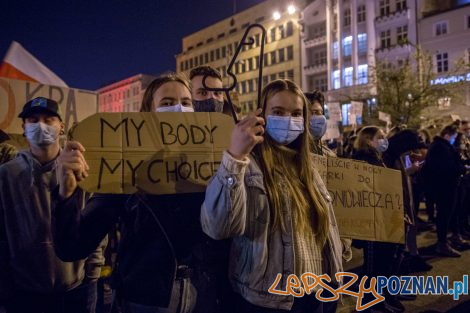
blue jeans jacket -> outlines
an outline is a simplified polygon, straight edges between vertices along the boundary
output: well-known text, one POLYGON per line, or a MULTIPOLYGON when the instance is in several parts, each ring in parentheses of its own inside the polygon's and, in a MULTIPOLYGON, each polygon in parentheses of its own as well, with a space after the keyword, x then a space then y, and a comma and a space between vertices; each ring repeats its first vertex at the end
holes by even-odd
MULTIPOLYGON (((261 171, 255 160, 251 158, 244 161, 234 159, 225 151, 221 165, 209 184, 206 193, 206 197, 201 210, 201 222, 204 232, 215 239, 233 238, 229 269, 229 276, 233 289, 243 296, 246 300, 255 305, 269 308, 290 310, 294 301, 293 296, 285 296, 269 293, 268 290, 275 281, 278 274, 282 274, 282 278, 276 290, 285 290, 287 277, 294 272, 294 251, 290 199, 286 198, 287 207, 283 214, 284 224, 288 226, 285 232, 278 230, 272 231, 273 226, 270 217, 271 211, 261 171)), ((315 180, 321 193, 329 205, 329 217, 330 223, 328 239, 324 254, 330 276, 342 271, 342 246, 329 194, 319 174, 315 170, 315 180)))

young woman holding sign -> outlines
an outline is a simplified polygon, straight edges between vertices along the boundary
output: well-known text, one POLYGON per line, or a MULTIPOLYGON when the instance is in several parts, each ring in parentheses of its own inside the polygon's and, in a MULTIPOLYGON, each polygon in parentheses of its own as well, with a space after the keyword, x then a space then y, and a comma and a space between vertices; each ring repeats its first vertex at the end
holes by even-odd
MULTIPOLYGON (((83 155, 84 149, 79 142, 68 142, 58 161, 60 176, 60 189, 55 202, 55 245, 58 256, 67 261, 84 258, 91 252, 112 228, 116 222, 120 221, 121 238, 114 275, 113 286, 118 305, 123 312, 163 312, 167 313, 180 312, 220 312, 216 299, 217 290, 215 273, 222 262, 213 256, 214 252, 222 250, 202 232, 199 220, 200 206, 204 198, 204 193, 169 195, 151 195, 139 192, 132 195, 124 195, 94 194, 86 204, 83 210, 78 195, 83 192, 76 183, 87 177, 89 168, 83 155)), ((169 74, 158 78, 151 83, 144 94, 141 112, 193 112, 189 83, 183 78, 174 74, 169 74)))
POLYGON ((248 116, 237 124, 232 134, 229 149, 224 152, 222 163, 207 188, 205 201, 201 210, 201 219, 203 230, 214 239, 233 238, 229 270, 229 276, 233 289, 240 295, 238 312, 322 312, 323 303, 315 299, 314 293, 298 298, 269 291, 276 280, 278 273, 283 277, 274 289, 285 290, 287 277, 292 273, 300 278, 303 273, 323 274, 328 273, 333 278, 335 273, 342 271, 342 248, 329 194, 318 173, 314 168, 309 146, 310 139, 307 101, 299 87, 289 80, 277 80, 264 87, 261 100, 263 108, 248 116))
MULTIPOLYGON (((380 276, 384 276, 388 277, 397 273, 399 265, 397 256, 399 252, 399 248, 397 244, 384 242, 362 241, 358 241, 364 249, 364 255, 363 274, 369 278, 380 276)), ((372 165, 386 167, 381 156, 388 148, 388 141, 383 131, 379 127, 373 126, 366 126, 360 130, 354 143, 354 151, 352 157, 354 159, 366 162, 372 165)), ((385 301, 378 304, 375 308, 379 308, 385 312, 404 312, 404 307, 396 297, 387 292, 385 294, 385 301)), ((365 297, 368 302, 368 298, 373 296, 369 294, 365 297)))

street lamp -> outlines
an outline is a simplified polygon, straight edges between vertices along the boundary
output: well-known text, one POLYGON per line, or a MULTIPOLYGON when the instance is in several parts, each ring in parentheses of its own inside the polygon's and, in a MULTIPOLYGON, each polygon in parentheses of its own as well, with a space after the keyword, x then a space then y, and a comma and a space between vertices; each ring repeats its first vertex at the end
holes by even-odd
POLYGON ((295 13, 296 11, 296 9, 294 5, 289 5, 288 7, 288 11, 289 15, 291 15, 295 13))
POLYGON ((275 20, 279 20, 281 17, 281 15, 279 11, 275 11, 273 14, 273 19, 275 20))

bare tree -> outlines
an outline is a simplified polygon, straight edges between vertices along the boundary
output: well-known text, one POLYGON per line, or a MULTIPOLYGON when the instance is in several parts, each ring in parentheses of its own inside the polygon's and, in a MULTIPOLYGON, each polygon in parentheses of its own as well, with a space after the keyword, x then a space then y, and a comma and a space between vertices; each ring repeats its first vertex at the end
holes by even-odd
MULTIPOLYGON (((371 71, 370 82, 376 85, 377 89, 377 95, 373 95, 377 100, 377 109, 391 115, 393 124, 406 124, 409 126, 419 126, 420 122, 421 111, 426 107, 436 105, 441 98, 446 97, 451 97, 455 99, 459 97, 458 89, 464 83, 465 79, 445 84, 436 84, 436 79, 438 76, 434 70, 432 55, 424 51, 418 46, 414 46, 415 52, 406 60, 400 65, 393 65, 385 61, 378 61, 376 67, 371 71)), ((450 67, 451 71, 446 72, 446 76, 462 74, 464 69, 469 67, 461 58, 450 67)))

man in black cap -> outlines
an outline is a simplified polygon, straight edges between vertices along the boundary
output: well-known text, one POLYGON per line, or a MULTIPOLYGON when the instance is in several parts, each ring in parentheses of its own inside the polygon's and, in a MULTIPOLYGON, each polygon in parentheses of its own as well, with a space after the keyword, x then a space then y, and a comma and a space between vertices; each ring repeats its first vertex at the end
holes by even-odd
POLYGON ((89 313, 95 311, 96 301, 96 283, 100 273, 100 267, 103 263, 103 246, 100 246, 88 259, 74 262, 63 262, 55 255, 51 231, 51 192, 58 185, 56 177, 56 159, 60 153, 59 136, 64 133, 64 125, 61 118, 58 103, 50 99, 39 97, 26 102, 19 116, 23 121, 24 134, 29 144, 29 150, 20 152, 16 158, 0 166, 0 311, 3 304, 7 313, 52 312, 72 312, 89 313))

